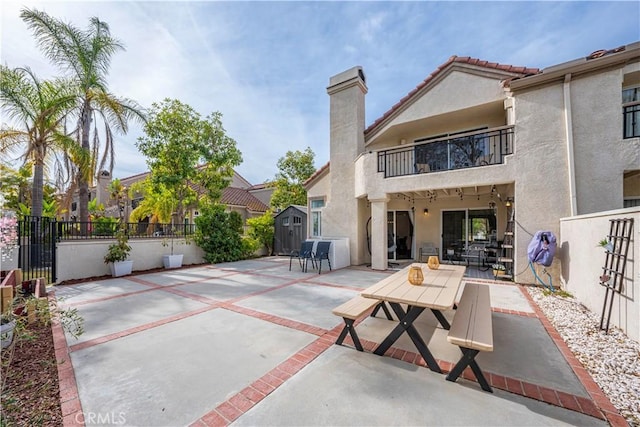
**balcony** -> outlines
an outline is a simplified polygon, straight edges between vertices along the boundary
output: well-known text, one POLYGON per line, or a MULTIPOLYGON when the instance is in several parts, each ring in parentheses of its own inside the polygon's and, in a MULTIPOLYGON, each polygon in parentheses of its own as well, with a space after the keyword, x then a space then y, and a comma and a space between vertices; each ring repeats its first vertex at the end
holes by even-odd
POLYGON ((378 152, 378 172, 384 173, 385 178, 462 169, 499 164, 504 163, 504 157, 513 153, 513 126, 503 126, 501 127, 421 140, 409 146, 404 146, 378 152))

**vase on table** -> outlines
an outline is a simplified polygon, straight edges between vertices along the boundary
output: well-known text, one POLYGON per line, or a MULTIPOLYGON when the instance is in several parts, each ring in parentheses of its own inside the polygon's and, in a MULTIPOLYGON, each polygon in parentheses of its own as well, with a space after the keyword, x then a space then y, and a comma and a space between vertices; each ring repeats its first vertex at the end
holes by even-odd
POLYGON ((428 268, 432 270, 436 270, 438 269, 440 265, 439 260, 437 256, 429 256, 427 264, 428 268))
POLYGON ((422 268, 419 265, 415 264, 410 267, 408 275, 408 281, 413 285, 420 285, 423 283, 424 277, 422 272, 422 268))

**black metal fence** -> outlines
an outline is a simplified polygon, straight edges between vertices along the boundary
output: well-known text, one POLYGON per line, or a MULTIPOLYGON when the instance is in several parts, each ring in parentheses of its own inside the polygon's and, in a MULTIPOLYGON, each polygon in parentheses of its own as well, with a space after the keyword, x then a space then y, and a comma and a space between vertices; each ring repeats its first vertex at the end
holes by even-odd
POLYGON ((122 229, 129 239, 158 238, 172 237, 177 238, 190 236, 195 233, 195 224, 121 223, 115 218, 100 218, 89 222, 67 221, 58 221, 54 218, 27 216, 23 216, 18 222, 18 266, 22 271, 24 280, 43 277, 50 283, 54 283, 57 279, 56 272, 56 243, 62 241, 108 239, 114 239, 118 231, 122 229))
POLYGON ((44 217, 24 216, 18 223, 18 240, 19 244, 18 257, 18 266, 22 271, 24 280, 42 277, 46 279, 47 283, 52 283, 56 281, 56 252, 57 230, 55 219, 44 217))
POLYGON ((67 221, 57 221, 57 231, 58 241, 77 240, 112 239, 121 228, 130 239, 154 238, 175 237, 183 237, 193 235, 196 227, 195 224, 166 224, 142 222, 138 223, 128 223, 120 224, 117 219, 105 217, 89 222, 67 221))

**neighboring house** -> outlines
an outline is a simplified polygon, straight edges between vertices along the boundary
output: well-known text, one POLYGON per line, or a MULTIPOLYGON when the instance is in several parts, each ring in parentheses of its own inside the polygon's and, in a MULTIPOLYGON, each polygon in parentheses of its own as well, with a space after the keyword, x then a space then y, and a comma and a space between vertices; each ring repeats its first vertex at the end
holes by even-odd
POLYGON ((274 253, 281 255, 289 255, 294 250, 299 250, 302 242, 307 238, 307 206, 290 205, 275 216, 274 221, 274 253))
MULTIPOLYGON (((528 270, 527 247, 535 231, 546 230, 559 234, 559 218, 638 205, 640 198, 640 42, 607 51, 597 51, 587 57, 543 69, 509 66, 466 57, 451 57, 375 122, 365 129, 365 96, 368 90, 362 67, 355 67, 331 77, 327 91, 330 97, 330 161, 307 180, 310 237, 331 236, 349 238, 351 265, 371 263, 373 269, 386 270, 389 259, 417 259, 419 246, 429 241, 439 248, 442 260, 449 251, 458 255, 474 242, 503 242, 508 225, 514 228, 512 267, 518 281, 531 281, 532 275, 528 270)), ((559 277, 559 262, 554 262, 550 273, 559 277)))
MULTIPOLYGON (((252 185, 235 170, 230 185, 222 191, 220 202, 227 205, 227 210, 237 212, 241 215, 244 224, 248 218, 262 215, 269 209, 269 199, 274 189, 261 185, 252 185)), ((119 216, 118 209, 115 205, 115 200, 111 199, 107 189, 111 181, 110 173, 103 171, 99 176, 97 185, 90 191, 90 201, 98 197, 98 203, 102 203, 105 207, 106 215, 115 217, 119 216)), ((128 218, 132 210, 136 208, 143 199, 142 195, 135 195, 132 199, 126 201, 122 213, 124 218, 128 218)), ((121 184, 126 188, 137 182, 144 180, 149 175, 149 171, 120 179, 121 184)), ((185 219, 192 223, 199 214, 198 209, 190 209, 187 213, 185 219)), ((77 216, 77 196, 73 202, 69 216, 77 216)))

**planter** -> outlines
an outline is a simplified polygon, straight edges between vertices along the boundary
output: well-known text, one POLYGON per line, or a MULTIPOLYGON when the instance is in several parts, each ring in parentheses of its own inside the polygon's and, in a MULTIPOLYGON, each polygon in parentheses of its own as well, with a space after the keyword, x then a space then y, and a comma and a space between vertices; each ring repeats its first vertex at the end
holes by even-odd
POLYGON ((132 271, 133 261, 117 261, 119 262, 109 263, 110 270, 113 277, 117 277, 126 275, 131 274, 132 271))
POLYGON ((178 268, 182 266, 183 256, 183 254, 178 254, 174 255, 163 255, 163 260, 164 268, 178 268))
POLYGON ((501 276, 505 274, 505 270, 498 270, 494 269, 493 272, 494 277, 501 276))
POLYGON ((16 320, 11 320, 13 321, 0 325, 0 329, 1 345, 2 349, 7 348, 11 343, 13 339, 14 331, 16 324, 16 320))

